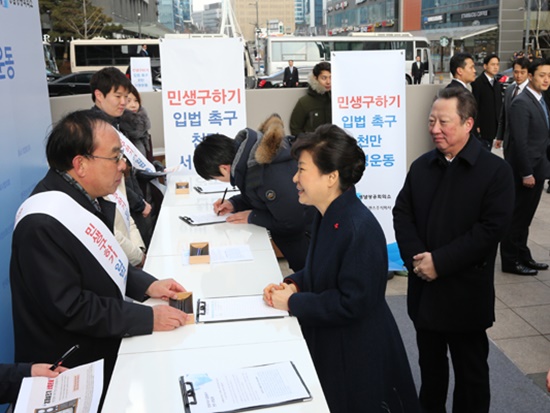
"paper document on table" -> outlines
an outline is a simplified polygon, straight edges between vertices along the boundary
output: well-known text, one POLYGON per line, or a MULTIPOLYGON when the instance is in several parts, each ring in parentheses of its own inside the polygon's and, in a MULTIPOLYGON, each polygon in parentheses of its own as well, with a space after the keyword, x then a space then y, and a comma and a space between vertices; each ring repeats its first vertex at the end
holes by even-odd
POLYGON ((276 309, 267 305, 263 300, 263 295, 252 295, 248 296, 221 297, 211 298, 203 298, 198 300, 197 307, 197 322, 205 322, 203 323, 213 322, 234 321, 255 319, 268 318, 278 318, 290 315, 287 311, 276 309))
POLYGON ((231 186, 226 183, 214 183, 201 186, 194 186, 194 188, 198 193, 203 194, 223 193, 227 188, 227 192, 239 192, 238 188, 231 186))
POLYGON ((219 413, 269 407, 311 400, 311 395, 294 365, 291 361, 281 362, 218 372, 189 374, 180 377, 180 385, 184 401, 185 411, 189 413, 219 413))
MULTIPOLYGON (((210 262, 215 264, 224 263, 244 261, 252 261, 254 258, 250 246, 245 244, 246 245, 234 245, 226 246, 210 247, 209 256, 210 254, 210 262)), ((182 263, 185 265, 189 265, 190 250, 184 249, 182 256, 182 263)))
POLYGON ((245 244, 246 245, 238 245, 220 246, 211 248, 211 263, 220 263, 253 260, 252 252, 250 246, 245 244))
POLYGON ((218 215, 212 211, 208 212, 194 213, 179 217, 181 220, 192 226, 196 226, 212 224, 225 222, 229 215, 218 215))
POLYGON ((103 359, 73 368, 61 373, 57 378, 35 377, 24 378, 16 404, 15 413, 60 412, 83 413, 97 413, 103 386, 103 359))

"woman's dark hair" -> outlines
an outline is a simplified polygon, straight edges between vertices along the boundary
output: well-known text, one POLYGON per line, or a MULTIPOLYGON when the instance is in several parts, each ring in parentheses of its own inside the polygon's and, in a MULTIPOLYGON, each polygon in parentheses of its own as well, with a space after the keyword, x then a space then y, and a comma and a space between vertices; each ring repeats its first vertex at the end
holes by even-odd
POLYGON ((314 66, 313 71, 312 69, 313 74, 316 78, 320 75, 322 71, 326 71, 331 72, 331 66, 330 62, 320 62, 314 66))
POLYGON ((81 110, 70 113, 60 120, 54 127, 47 138, 46 151, 47 160, 50 167, 63 172, 73 169, 72 161, 76 155, 88 155, 92 154, 95 148, 94 137, 94 131, 99 123, 104 123, 109 127, 109 123, 105 115, 102 111, 92 110, 81 110))
POLYGON ((139 92, 132 83, 131 85, 130 83, 129 91, 128 89, 129 94, 133 94, 138 102, 140 107, 142 106, 141 96, 140 96, 139 92))
POLYGON ((209 180, 220 176, 219 166, 224 165, 231 165, 236 155, 237 149, 235 140, 220 134, 207 135, 203 140, 195 149, 193 157, 193 161, 196 172, 204 179, 209 180))
POLYGON ((327 174, 337 170, 339 173, 339 186, 341 191, 345 191, 360 180, 365 169, 365 155, 362 149, 358 146, 357 141, 338 126, 330 124, 320 125, 315 131, 300 135, 291 148, 293 158, 298 159, 302 151, 308 151, 312 156, 313 161, 322 174, 327 174))

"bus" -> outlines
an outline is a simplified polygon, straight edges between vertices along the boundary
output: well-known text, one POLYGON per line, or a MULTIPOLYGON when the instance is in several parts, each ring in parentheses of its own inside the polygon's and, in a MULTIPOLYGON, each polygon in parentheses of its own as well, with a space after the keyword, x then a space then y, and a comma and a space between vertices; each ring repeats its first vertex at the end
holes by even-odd
POLYGON ((306 81, 311 68, 321 61, 330 61, 331 52, 341 51, 396 50, 404 50, 406 60, 404 69, 406 82, 412 85, 411 67, 417 56, 420 56, 428 75, 428 82, 433 84, 433 66, 430 53, 430 45, 427 38, 414 36, 409 33, 351 33, 347 36, 316 36, 312 37, 290 36, 267 37, 263 45, 264 56, 265 74, 269 76, 281 71, 287 66, 289 60, 293 60, 294 64, 298 69, 303 68, 300 72, 300 81, 306 81))
POLYGON ((80 39, 72 40, 70 44, 70 61, 72 73, 86 71, 97 71, 105 67, 112 66, 119 68, 124 73, 129 66, 131 57, 137 57, 143 45, 147 44, 147 51, 152 63, 156 60, 160 60, 159 43, 159 39, 113 39, 95 38, 93 39, 80 39))
MULTIPOLYGON (((160 83, 161 78, 160 59, 160 52, 159 39, 111 39, 95 38, 87 40, 82 39, 70 41, 70 56, 71 72, 96 71, 108 66, 113 66, 119 68, 124 74, 130 64, 130 58, 138 56, 143 44, 146 44, 148 54, 151 59, 152 74, 154 83, 160 83)), ((256 76, 247 47, 245 44, 244 55, 244 61, 246 77, 245 84, 247 88, 256 88, 257 80, 256 76)), ((183 37, 187 38, 192 37, 218 37, 223 35, 206 34, 204 35, 167 35, 167 37, 183 37)))

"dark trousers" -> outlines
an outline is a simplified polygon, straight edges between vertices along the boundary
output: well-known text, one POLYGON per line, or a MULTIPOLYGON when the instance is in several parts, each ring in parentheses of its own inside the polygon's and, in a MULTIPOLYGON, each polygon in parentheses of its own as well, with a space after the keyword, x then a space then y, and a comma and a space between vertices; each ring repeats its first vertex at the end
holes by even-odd
POLYGON ((305 267, 305 263, 309 246, 309 239, 305 232, 301 233, 286 235, 276 234, 271 231, 271 236, 274 242, 287 260, 290 268, 295 272, 299 271, 305 267))
POLYGON ((417 84, 421 84, 421 82, 422 76, 415 76, 414 78, 414 82, 415 86, 417 84))
POLYGON ((504 267, 513 265, 516 263, 524 263, 532 259, 531 253, 527 245, 530 225, 534 216, 540 200, 544 184, 544 179, 535 179, 535 186, 532 188, 527 188, 522 184, 522 180, 516 178, 515 192, 515 202, 513 215, 509 230, 501 242, 500 250, 501 254, 501 262, 504 267))
POLYGON ((419 398, 422 410, 426 413, 447 413, 445 408, 449 379, 449 364, 447 356, 448 350, 451 357, 455 380, 455 388, 453 394, 452 413, 488 413, 490 405, 489 367, 487 361, 489 348, 487 336, 485 331, 464 332, 441 332, 417 329, 417 343, 419 351, 419 361, 421 376, 421 386, 419 398))

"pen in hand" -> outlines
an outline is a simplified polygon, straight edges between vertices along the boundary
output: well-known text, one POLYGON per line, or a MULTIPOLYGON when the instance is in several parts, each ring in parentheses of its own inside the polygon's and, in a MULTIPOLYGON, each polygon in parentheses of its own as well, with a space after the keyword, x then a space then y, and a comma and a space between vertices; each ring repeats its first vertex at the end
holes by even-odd
POLYGON ((50 368, 51 371, 53 371, 61 364, 71 355, 77 350, 79 349, 79 345, 77 344, 73 346, 62 355, 50 368))
MULTIPOLYGON (((229 188, 226 187, 220 203, 220 209, 223 204, 227 193, 227 189, 229 188)), ((217 215, 218 217, 220 213, 220 210, 218 210, 217 215)))

